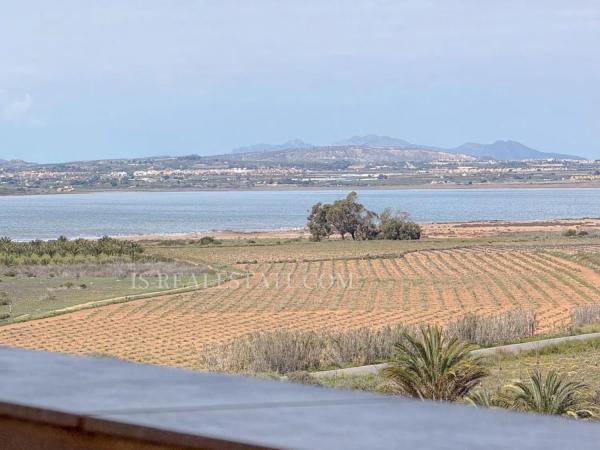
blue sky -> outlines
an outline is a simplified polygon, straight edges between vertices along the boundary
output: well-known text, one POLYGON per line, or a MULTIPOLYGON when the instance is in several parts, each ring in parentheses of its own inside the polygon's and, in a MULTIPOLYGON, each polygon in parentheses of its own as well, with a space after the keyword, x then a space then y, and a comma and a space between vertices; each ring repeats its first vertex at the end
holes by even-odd
POLYGON ((298 137, 314 143, 328 143, 356 134, 386 134, 425 144, 452 147, 467 141, 490 142, 499 139, 515 139, 537 149, 600 158, 600 2, 594 0, 557 1, 553 0, 493 0, 336 1, 316 0, 288 1, 166 1, 33 1, 5 2, 0 15, 0 159, 18 158, 42 162, 168 154, 212 154, 259 142, 276 143, 298 137))

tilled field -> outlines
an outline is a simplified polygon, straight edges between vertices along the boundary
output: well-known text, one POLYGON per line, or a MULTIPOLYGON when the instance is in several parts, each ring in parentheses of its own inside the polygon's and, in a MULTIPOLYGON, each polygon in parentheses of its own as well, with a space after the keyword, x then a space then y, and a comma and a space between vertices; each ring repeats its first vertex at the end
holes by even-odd
POLYGON ((186 367, 198 367, 199 351, 204 343, 222 342, 249 332, 282 328, 299 330, 329 328, 380 327, 389 324, 446 323, 467 313, 494 314, 517 308, 531 309, 537 312, 540 332, 549 331, 566 322, 573 307, 600 301, 600 275, 590 267, 572 259, 541 251, 485 249, 481 247, 474 249, 450 249, 413 252, 397 258, 335 260, 301 262, 242 264, 237 267, 247 271, 253 276, 228 282, 221 286, 178 295, 169 295, 90 309, 45 319, 0 327, 0 344, 83 354, 104 354, 132 360, 186 367))

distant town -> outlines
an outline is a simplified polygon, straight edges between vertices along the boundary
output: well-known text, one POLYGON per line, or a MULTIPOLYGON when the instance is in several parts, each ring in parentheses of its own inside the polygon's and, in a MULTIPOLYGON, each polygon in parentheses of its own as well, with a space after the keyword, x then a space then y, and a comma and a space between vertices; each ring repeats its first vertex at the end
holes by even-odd
POLYGON ((0 195, 84 192, 103 190, 203 190, 296 188, 455 187, 516 186, 600 186, 600 160, 588 160, 575 156, 539 152, 512 141, 499 141, 491 145, 467 144, 451 151, 411 144, 401 140, 379 136, 364 136, 327 146, 313 146, 297 140, 277 146, 259 145, 237 149, 227 154, 212 156, 183 156, 101 160, 52 164, 39 164, 20 161, 0 161, 0 195))

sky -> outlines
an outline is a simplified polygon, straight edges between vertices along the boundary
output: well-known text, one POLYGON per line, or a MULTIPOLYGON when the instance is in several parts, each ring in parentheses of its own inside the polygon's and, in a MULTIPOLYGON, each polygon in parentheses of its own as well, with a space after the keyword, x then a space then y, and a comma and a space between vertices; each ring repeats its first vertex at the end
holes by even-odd
POLYGON ((0 158, 46 162, 159 155, 214 154, 261 142, 278 143, 298 137, 315 144, 327 144, 353 135, 372 134, 390 135, 416 143, 451 148, 468 141, 488 143, 500 139, 514 139, 539 150, 600 158, 600 3, 596 0, 409 0, 297 1, 87 0, 3 2, 0 18, 0 158))

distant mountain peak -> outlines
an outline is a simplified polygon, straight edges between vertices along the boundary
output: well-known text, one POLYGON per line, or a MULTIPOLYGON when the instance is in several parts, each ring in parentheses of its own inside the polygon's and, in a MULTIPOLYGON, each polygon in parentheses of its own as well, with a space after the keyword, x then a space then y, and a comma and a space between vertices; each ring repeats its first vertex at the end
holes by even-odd
POLYGON ((301 148, 312 147, 313 145, 304 141, 304 140, 297 138, 295 139, 289 140, 280 145, 286 146, 290 146, 290 148, 301 148))
POLYGON ((401 147, 412 146, 409 142, 402 139, 381 135, 370 134, 368 135, 355 135, 350 138, 336 142, 332 145, 340 146, 351 145, 381 147, 401 147))

